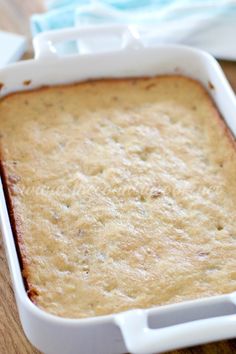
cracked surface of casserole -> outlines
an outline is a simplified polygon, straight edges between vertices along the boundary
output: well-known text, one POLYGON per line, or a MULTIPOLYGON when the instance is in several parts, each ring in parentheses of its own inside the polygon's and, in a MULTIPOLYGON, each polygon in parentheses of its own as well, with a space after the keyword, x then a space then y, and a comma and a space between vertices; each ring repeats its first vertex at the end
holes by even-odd
POLYGON ((205 90, 195 81, 182 77, 168 76, 148 79, 104 80, 14 94, 0 101, 1 161, 13 225, 23 264, 23 274, 28 285, 29 296, 41 308, 53 314, 66 317, 87 317, 112 313, 134 308, 141 308, 236 291, 236 156, 235 143, 205 90))

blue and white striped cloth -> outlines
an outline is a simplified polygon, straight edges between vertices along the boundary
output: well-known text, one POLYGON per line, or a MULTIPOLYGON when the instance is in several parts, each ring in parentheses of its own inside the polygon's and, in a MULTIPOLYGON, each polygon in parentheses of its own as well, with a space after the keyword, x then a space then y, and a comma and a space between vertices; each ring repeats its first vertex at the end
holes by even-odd
POLYGON ((236 0, 153 0, 53 0, 47 0, 46 4, 48 12, 41 14, 32 16, 31 21, 31 26, 33 35, 45 31, 74 26, 94 25, 118 23, 135 25, 144 41, 148 44, 159 43, 180 43, 195 46, 201 48, 210 52, 218 58, 231 59, 236 59, 236 0))

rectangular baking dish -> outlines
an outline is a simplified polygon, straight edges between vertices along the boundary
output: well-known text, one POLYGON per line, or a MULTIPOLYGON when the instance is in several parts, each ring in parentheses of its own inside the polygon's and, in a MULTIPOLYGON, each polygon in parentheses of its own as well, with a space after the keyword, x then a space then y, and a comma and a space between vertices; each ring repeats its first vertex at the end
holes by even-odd
MULTIPOLYGON (((35 306, 28 297, 26 292, 21 274, 21 270, 9 219, 2 184, 0 184, 0 197, 1 201, 0 216, 1 228, 18 308, 22 325, 25 333, 32 344, 42 352, 48 354, 119 354, 129 352, 139 354, 155 353, 212 341, 236 337, 236 292, 230 294, 143 310, 139 309, 132 310, 122 313, 85 319, 72 319, 60 318, 47 313, 35 306)), ((218 63, 209 54, 192 48, 174 45, 160 45, 153 47, 145 47, 132 28, 117 25, 96 28, 70 29, 41 34, 34 39, 35 59, 13 64, 0 71, 0 97, 13 92, 23 90, 31 90, 38 87, 82 81, 87 79, 149 76, 167 74, 181 74, 198 80, 205 86, 231 130, 234 136, 236 135, 236 99, 218 63), (55 43, 71 40, 78 41, 101 36, 106 38, 111 35, 119 37, 121 44, 119 48, 111 51, 61 56, 56 52, 55 43)))

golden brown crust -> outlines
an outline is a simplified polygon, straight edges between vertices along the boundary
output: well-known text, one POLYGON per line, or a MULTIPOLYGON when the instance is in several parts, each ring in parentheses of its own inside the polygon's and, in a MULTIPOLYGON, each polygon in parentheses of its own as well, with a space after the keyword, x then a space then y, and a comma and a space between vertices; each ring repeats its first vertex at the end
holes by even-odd
MULTIPOLYGON (((20 211, 14 205, 13 197, 15 192, 15 187, 18 182, 18 175, 9 173, 8 168, 5 167, 3 154, 3 150, 1 148, 1 173, 12 226, 21 262, 22 272, 25 282, 28 294, 32 301, 38 302, 37 298, 40 296, 40 290, 35 281, 32 281, 32 259, 30 258, 26 248, 24 233, 20 211), (15 213, 17 209, 19 213, 15 213)), ((64 94, 67 90, 71 90, 90 86, 99 88, 100 84, 107 84, 108 89, 109 91, 109 85, 124 84, 131 85, 135 88, 142 80, 142 90, 148 91, 148 93, 155 89, 156 83, 155 79, 143 78, 145 79, 122 79, 100 80, 71 85, 66 85, 58 86, 57 89, 59 92, 61 88, 64 94)), ((207 102, 206 108, 207 107, 211 113, 212 118, 216 119, 220 128, 224 130, 224 134, 229 139, 235 150, 236 148, 236 142, 227 126, 218 113, 213 102, 209 97, 206 91, 201 88, 202 92, 202 98, 204 95, 207 102)), ((162 76, 156 79, 162 82, 172 80, 176 82, 183 80, 191 85, 191 90, 200 85, 193 80, 186 78, 182 78, 176 75, 177 76, 162 76)), ((151 198, 155 200, 163 196, 162 190, 156 189, 152 191, 151 198)), ((39 93, 47 95, 54 88, 42 88, 32 92, 35 94, 39 93)), ((28 94, 27 92, 25 92, 12 94, 5 99, 10 99, 14 97, 23 97, 27 100, 28 94)), ((67 315, 73 317, 72 311, 67 313, 62 311, 51 310, 47 305, 46 309, 60 315, 67 315)), ((91 312, 87 314, 78 310, 79 316, 84 316, 101 314, 103 313, 101 309, 94 312, 96 313, 91 312)), ((145 161, 147 152, 152 152, 152 147, 148 147, 145 153, 141 153, 140 156, 141 160, 145 161)), ((199 251, 199 257, 202 258, 207 257, 208 252, 203 251, 199 251)), ((112 98, 116 105, 118 99, 115 94, 112 98)), ((83 229, 79 229, 79 237, 83 236, 83 229)), ((145 202, 145 197, 140 198, 141 202, 145 202)), ((47 103, 47 108, 51 109, 51 104, 47 103)), ((143 302, 144 306, 149 306, 149 304, 144 301, 143 302)), ((114 285, 110 284, 107 288, 111 289, 114 285)), ((125 251, 126 252, 131 246, 127 245, 125 251)), ((193 102, 192 110, 195 111, 195 107, 193 102)), ((99 169, 96 169, 95 174, 99 173, 99 169)), ((125 111, 127 103, 125 101, 124 109, 125 111)), ((120 309, 115 309, 115 311, 123 309, 121 305, 120 309)), ((174 301, 179 301, 177 297, 174 301)), ((94 172, 92 171, 91 177, 94 172)))
MULTIPOLYGON (((211 101, 212 105, 216 110, 217 114, 215 117, 218 121, 225 134, 226 134, 236 150, 236 140, 231 131, 218 111, 216 106, 213 100, 209 95, 207 91, 201 86, 204 89, 207 99, 211 101)), ((105 82, 115 83, 118 82, 127 82, 132 81, 134 86, 139 79, 148 81, 151 78, 144 76, 140 78, 117 78, 97 79, 93 79, 84 81, 79 84, 81 85, 89 83, 94 84, 94 83, 105 82)), ((45 85, 36 89, 28 91, 16 92, 11 93, 4 97, 2 100, 15 95, 23 95, 29 92, 40 92, 48 90, 54 86, 45 85)), ((196 80, 189 77, 183 76, 178 74, 174 75, 159 75, 158 78, 163 79, 167 79, 170 77, 174 79, 183 77, 187 81, 196 83, 196 80)), ((70 84, 60 84, 55 87, 61 88, 65 88, 76 87, 78 84, 78 81, 70 84)), ((148 90, 156 85, 152 83, 146 86, 146 90, 148 90)), ((215 88, 210 81, 208 85, 210 89, 215 89, 215 88)), ((0 90, 2 85, 3 86, 5 85, 0 83, 0 90)), ((31 80, 26 80, 27 82, 31 80)), ((1 103, 1 98, 0 101, 1 103)))
POLYGON ((23 238, 23 234, 21 230, 21 224, 20 215, 16 215, 14 210, 13 203, 11 196, 12 190, 13 192, 13 187, 14 183, 9 180, 11 179, 7 175, 7 171, 4 165, 4 157, 1 149, 0 160, 0 173, 6 202, 9 216, 13 234, 15 241, 16 249, 20 265, 25 286, 30 298, 33 300, 30 295, 33 288, 29 281, 29 266, 25 247, 23 238))

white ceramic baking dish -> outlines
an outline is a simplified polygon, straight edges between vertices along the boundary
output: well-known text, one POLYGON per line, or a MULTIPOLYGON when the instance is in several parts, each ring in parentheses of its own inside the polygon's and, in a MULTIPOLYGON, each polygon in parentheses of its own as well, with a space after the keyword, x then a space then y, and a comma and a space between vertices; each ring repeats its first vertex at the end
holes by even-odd
MULTIPOLYGON (((36 307, 29 299, 25 290, 9 219, 3 191, 1 186, 0 191, 1 207, 0 211, 1 227, 11 274, 21 322, 26 335, 32 344, 41 351, 48 354, 110 354, 130 352, 144 354, 161 352, 169 350, 223 339, 236 337, 236 293, 204 299, 148 309, 144 310, 138 309, 111 315, 85 319, 70 319, 60 318, 49 314, 36 307)), ((130 28, 119 26, 113 26, 108 28, 104 27, 97 29, 88 28, 82 29, 72 29, 39 35, 34 42, 36 55, 35 59, 8 66, 0 71, 1 96, 20 90, 31 89, 45 85, 51 85, 67 83, 96 78, 149 76, 164 74, 182 74, 198 80, 207 88, 222 115, 234 134, 236 134, 236 101, 233 93, 222 71, 216 61, 209 55, 201 51, 191 48, 172 45, 162 45, 154 47, 144 47, 138 37, 130 28), (84 39, 93 36, 108 36, 112 34, 121 38, 121 46, 116 50, 93 54, 75 55, 60 57, 56 52, 54 45, 58 41, 84 39)))

